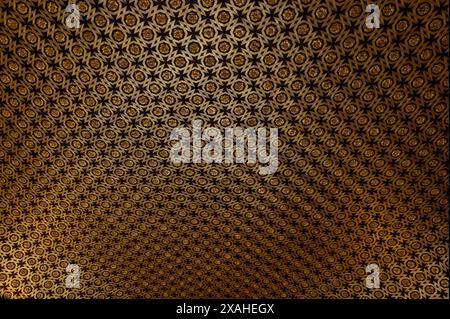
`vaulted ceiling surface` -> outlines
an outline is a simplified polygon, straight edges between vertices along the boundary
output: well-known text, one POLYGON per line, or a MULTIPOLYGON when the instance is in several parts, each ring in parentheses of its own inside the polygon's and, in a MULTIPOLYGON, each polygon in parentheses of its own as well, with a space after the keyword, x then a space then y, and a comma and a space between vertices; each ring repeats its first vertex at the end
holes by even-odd
POLYGON ((65 1, 30 1, 8 0, 0 2, 0 296, 9 298, 448 298, 448 10, 448 1, 379 1, 380 28, 368 29, 365 1, 232 1, 168 1, 124 0, 76 1, 80 14, 80 28, 69 28, 65 1), (274 174, 259 175, 258 165, 217 163, 172 163, 170 135, 175 127, 191 128, 193 120, 202 120, 203 127, 279 128, 278 169, 274 174), (380 270, 380 289, 366 288, 366 265, 377 264, 380 270), (80 268, 80 288, 66 287, 66 267, 74 263, 80 268))

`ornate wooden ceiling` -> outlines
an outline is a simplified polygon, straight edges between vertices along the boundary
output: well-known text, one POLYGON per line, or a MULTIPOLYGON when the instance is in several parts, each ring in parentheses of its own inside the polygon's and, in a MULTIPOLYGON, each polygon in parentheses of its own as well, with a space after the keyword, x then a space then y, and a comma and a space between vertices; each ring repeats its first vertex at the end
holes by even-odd
POLYGON ((246 1, 242 0, 206 1, 89 0, 72 2, 79 8, 80 28, 70 28, 66 1, 6 0, 0 2, 0 295, 4 298, 443 298, 448 298, 449 251, 448 246, 448 1, 373 1, 380 7, 380 28, 369 29, 365 24, 367 1, 246 1), (260 175, 256 165, 216 163, 173 164, 170 159, 170 132, 177 127, 190 127, 197 118, 207 127, 279 128, 278 168, 275 174, 260 175), (366 288, 366 265, 379 265, 380 289, 366 288), (80 268, 80 288, 66 287, 66 267, 74 263, 80 268))

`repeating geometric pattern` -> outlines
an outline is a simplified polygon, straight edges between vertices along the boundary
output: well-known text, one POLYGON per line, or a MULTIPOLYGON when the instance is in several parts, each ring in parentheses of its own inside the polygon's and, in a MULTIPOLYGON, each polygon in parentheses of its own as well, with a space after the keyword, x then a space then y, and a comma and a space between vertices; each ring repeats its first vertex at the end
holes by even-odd
POLYGON ((81 28, 69 29, 65 24, 67 1, 7 0, 0 3, 0 294, 2 298, 449 298, 448 121, 448 65, 449 29, 448 0, 374 1, 381 9, 380 29, 366 28, 366 1, 208 0, 181 1, 115 0, 74 1, 80 8, 81 28), (170 132, 177 127, 190 127, 195 119, 202 119, 204 127, 262 127, 279 129, 279 167, 275 175, 259 175, 256 164, 173 164, 170 159, 170 132), (79 264, 81 271, 81 289, 67 289, 64 283, 67 264, 79 264), (380 265, 380 289, 365 288, 366 266, 371 263, 380 265))

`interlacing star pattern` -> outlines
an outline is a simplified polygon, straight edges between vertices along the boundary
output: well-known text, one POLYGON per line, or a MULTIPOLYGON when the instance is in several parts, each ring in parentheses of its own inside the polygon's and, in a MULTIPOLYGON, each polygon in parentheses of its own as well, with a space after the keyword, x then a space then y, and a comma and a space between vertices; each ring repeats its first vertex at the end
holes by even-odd
POLYGON ((173 0, 74 0, 80 11, 80 29, 65 25, 67 1, 33 0, 3 0, 0 5, 0 297, 9 298, 449 298, 448 201, 448 86, 449 5, 447 0, 371 1, 380 7, 380 29, 370 29, 365 26, 367 1, 261 0, 173 0), (170 159, 170 132, 177 127, 190 127, 193 120, 201 119, 204 127, 279 128, 279 168, 274 175, 258 175, 258 164, 173 164, 170 159), (81 268, 80 289, 65 288, 66 265, 75 263, 81 268), (374 262, 380 267, 380 289, 367 289, 365 267, 374 262))

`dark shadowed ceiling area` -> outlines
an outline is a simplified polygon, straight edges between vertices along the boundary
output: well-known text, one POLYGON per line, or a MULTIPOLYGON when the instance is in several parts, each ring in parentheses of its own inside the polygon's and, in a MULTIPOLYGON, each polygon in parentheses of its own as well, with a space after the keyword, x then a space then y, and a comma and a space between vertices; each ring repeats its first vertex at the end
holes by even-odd
POLYGON ((80 28, 68 28, 65 1, 1 0, 0 13, 0 298, 449 298, 448 197, 448 48, 449 44, 448 1, 374 1, 380 8, 380 28, 366 27, 366 1, 203 0, 189 1, 106 0, 72 1, 79 8, 80 28), (177 127, 191 128, 193 120, 201 120, 203 128, 278 128, 278 168, 274 174, 259 175, 258 165, 245 163, 172 163, 170 133, 177 127), (366 288, 366 268, 370 263, 379 266, 380 288, 366 288), (66 287, 66 268, 70 263, 79 266, 80 288, 66 287))

